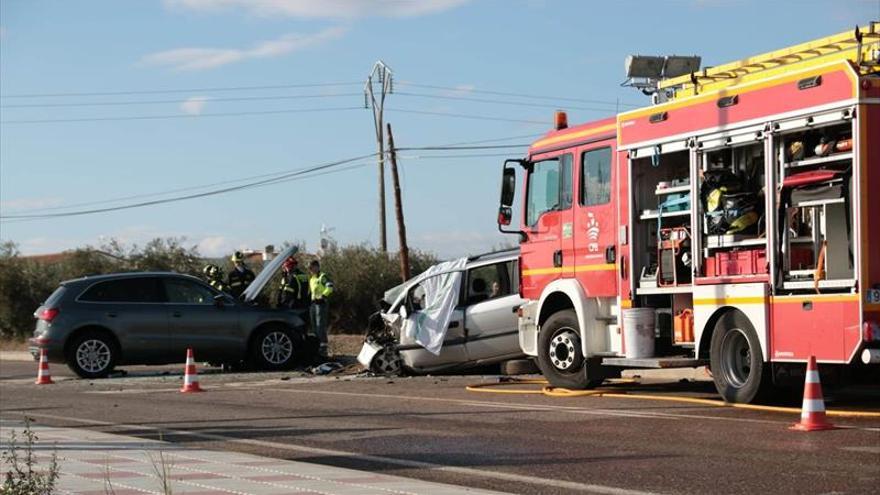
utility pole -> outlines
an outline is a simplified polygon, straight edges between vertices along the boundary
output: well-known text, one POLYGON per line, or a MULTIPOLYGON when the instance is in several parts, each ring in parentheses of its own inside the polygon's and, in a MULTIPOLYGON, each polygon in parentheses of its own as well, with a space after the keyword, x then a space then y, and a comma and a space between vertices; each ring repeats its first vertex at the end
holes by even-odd
POLYGON ((398 226, 399 246, 399 254, 401 270, 401 274, 403 281, 409 280, 411 276, 405 224, 404 220, 400 186, 395 148, 391 125, 390 122, 387 126, 389 155, 391 164, 392 179, 393 183, 396 221, 398 226))
POLYGON ((384 167, 385 158, 383 128, 383 116, 385 96, 393 91, 392 80, 392 70, 383 61, 379 60, 374 65, 365 85, 365 106, 372 108, 378 149, 379 187, 379 227, 380 249, 383 253, 387 252, 385 188, 384 167), (378 95, 373 91, 376 84, 381 89, 378 95))

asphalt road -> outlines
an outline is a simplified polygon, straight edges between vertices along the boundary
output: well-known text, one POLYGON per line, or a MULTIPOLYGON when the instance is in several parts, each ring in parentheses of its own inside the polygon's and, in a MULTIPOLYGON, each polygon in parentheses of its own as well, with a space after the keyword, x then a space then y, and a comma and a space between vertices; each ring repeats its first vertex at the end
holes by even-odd
MULTIPOLYGON (((33 386, 35 363, 0 361, 0 417, 19 420, 24 414, 41 424, 86 428, 182 443, 203 448, 240 451, 267 456, 373 471, 432 481, 518 493, 875 493, 880 483, 880 419, 834 419, 842 429, 806 434, 788 430, 796 415, 637 399, 584 397, 559 399, 537 395, 479 394, 464 390, 465 384, 498 378, 487 376, 455 376, 411 378, 307 377, 295 373, 201 374, 205 394, 180 394, 181 376, 174 368, 133 368, 129 376, 92 381, 74 379, 63 367, 52 366, 56 385, 33 386)), ((632 391, 714 398, 711 382, 628 385, 632 391)), ((861 393, 837 396, 829 407, 880 410, 880 394, 865 399, 861 393)))

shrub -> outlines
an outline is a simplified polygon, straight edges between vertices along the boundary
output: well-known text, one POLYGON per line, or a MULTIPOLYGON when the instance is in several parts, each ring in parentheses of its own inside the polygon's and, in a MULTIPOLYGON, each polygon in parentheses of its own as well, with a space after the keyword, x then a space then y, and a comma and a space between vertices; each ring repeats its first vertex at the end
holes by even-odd
POLYGON ((38 439, 36 435, 30 428, 30 422, 27 420, 23 433, 24 445, 20 444, 15 429, 10 434, 9 443, 0 456, 6 469, 0 494, 7 495, 51 495, 54 491, 59 475, 59 468, 56 453, 53 452, 48 468, 42 471, 36 464, 36 457, 34 453, 34 443, 38 439))
MULTIPOLYGON (((89 275, 129 271, 172 271, 199 276, 205 263, 212 262, 224 264, 226 260, 207 260, 201 257, 195 247, 186 247, 182 238, 156 238, 142 247, 134 246, 127 247, 114 240, 98 248, 88 246, 71 251, 58 262, 50 263, 21 256, 15 244, 11 242, 0 244, 0 338, 23 338, 32 332, 34 325, 33 313, 62 281, 89 275)), ((331 248, 321 256, 322 268, 336 284, 336 291, 331 301, 331 332, 358 333, 362 331, 370 314, 378 310, 378 302, 386 290, 401 283, 398 257, 364 245, 355 245, 339 248, 331 248)), ((410 252, 411 271, 415 276, 437 262, 435 255, 415 250, 410 252)), ((263 298, 273 301, 279 280, 277 276, 263 291, 263 298)), ((308 255, 300 258, 303 270, 307 269, 308 255)), ((250 266, 258 272, 261 266, 250 266)))
MULTIPOLYGON (((362 245, 355 245, 330 250, 321 257, 322 269, 335 284, 335 292, 331 299, 330 313, 332 330, 338 333, 359 333, 364 330, 369 315, 378 310, 378 303, 385 291, 401 283, 399 259, 397 255, 383 253, 377 249, 362 245)), ((419 274, 437 262, 436 256, 414 249, 410 254, 411 274, 419 274)))

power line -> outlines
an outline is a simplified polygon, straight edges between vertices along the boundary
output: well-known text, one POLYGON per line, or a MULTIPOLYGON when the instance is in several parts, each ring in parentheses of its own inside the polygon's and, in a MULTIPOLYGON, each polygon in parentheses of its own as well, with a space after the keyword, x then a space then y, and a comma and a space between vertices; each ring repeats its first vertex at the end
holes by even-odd
POLYGON ((374 157, 376 153, 363 155, 304 168, 273 178, 248 183, 204 192, 180 196, 111 207, 55 213, 10 215, 0 215, 0 220, 15 219, 27 219, 50 218, 77 216, 131 209, 211 196, 272 184, 280 183, 301 176, 374 157))
MULTIPOLYGON (((13 104, 6 104, 0 105, 0 108, 47 108, 70 107, 115 106, 139 105, 154 104, 176 104, 183 103, 188 100, 174 99, 172 100, 146 100, 124 101, 94 102, 39 103, 13 104)), ((257 96, 235 97, 221 97, 219 98, 209 97, 203 98, 205 102, 259 101, 268 100, 278 100, 311 99, 341 97, 360 96, 363 93, 337 93, 335 94, 291 95, 277 95, 257 96)))
MULTIPOLYGON (((395 95, 427 98, 436 99, 465 101, 483 103, 519 106, 543 108, 558 108, 559 105, 548 103, 534 103, 492 99, 467 97, 462 96, 436 95, 417 93, 404 92, 396 91, 395 95)), ((614 108, 601 108, 572 106, 568 105, 565 109, 602 112, 614 112, 614 108)), ((613 106, 615 103, 601 103, 613 106)))
MULTIPOLYGON (((183 114, 149 115, 108 117, 88 117, 76 118, 8 120, 0 121, 0 124, 9 125, 34 124, 69 123, 119 121, 171 120, 176 119, 193 119, 217 117, 235 117, 246 116, 324 112, 358 110, 363 110, 363 106, 350 106, 348 107, 331 107, 300 109, 289 109, 277 110, 207 113, 195 115, 183 114)), ((418 114, 478 120, 498 121, 539 125, 545 126, 549 125, 549 121, 518 119, 469 114, 396 108, 387 108, 387 110, 402 113, 418 114)))
POLYGON ((326 82, 324 83, 298 84, 274 85, 247 86, 208 87, 196 88, 181 88, 157 90, 133 90, 98 92, 71 92, 19 94, 10 94, 0 95, 0 98, 33 98, 56 97, 89 96, 109 96, 155 94, 163 94, 197 92, 219 92, 253 90, 284 89, 340 86, 359 85, 363 83, 359 82, 326 82))
POLYGON ((508 145, 475 146, 433 146, 411 147, 397 147, 396 150, 401 151, 443 151, 447 150, 451 151, 460 150, 471 150, 492 149, 515 148, 526 147, 530 144, 512 144, 508 145))
POLYGON ((638 107, 645 106, 640 104, 603 100, 553 96, 529 94, 475 89, 459 87, 453 87, 436 85, 420 84, 414 82, 402 81, 397 84, 408 86, 430 89, 434 89, 450 91, 461 93, 473 93, 536 99, 566 101, 615 105, 630 107, 638 107))
POLYGON ((426 115, 441 116, 460 118, 478 120, 501 121, 505 122, 522 123, 546 126, 551 123, 548 121, 543 121, 495 117, 491 117, 483 115, 464 114, 443 112, 429 111, 395 108, 387 108, 387 110, 400 113, 406 113, 426 115))
POLYGON ((108 117, 64 118, 60 119, 40 119, 10 120, 0 121, 0 124, 32 124, 55 123, 95 122, 108 121, 127 121, 150 120, 187 119, 196 119, 210 117, 232 117, 258 115, 308 113, 355 110, 363 110, 363 106, 351 106, 347 107, 332 107, 301 109, 293 109, 258 111, 227 112, 219 113, 209 113, 194 115, 184 114, 162 115, 132 116, 108 117))
MULTIPOLYGON (((246 181, 249 181, 288 174, 292 171, 288 169, 279 171, 243 177, 205 184, 190 186, 162 191, 124 196, 114 198, 49 207, 28 209, 24 211, 31 214, 105 204, 109 204, 152 197, 164 196, 176 193, 198 190, 246 181)), ((397 151, 441 151, 476 150, 525 147, 529 144, 494 145, 488 146, 456 146, 452 144, 443 144, 443 145, 412 147, 397 147, 397 151)), ((470 143, 492 142, 529 137, 541 136, 541 134, 532 134, 489 139, 480 141, 473 141, 470 143)))
MULTIPOLYGON (((299 169, 278 175, 278 173, 264 174, 252 178, 275 175, 275 177, 239 185, 192 194, 110 207, 54 213, 37 213, 6 215, 0 215, 0 222, 7 223, 14 223, 37 220, 97 214, 164 204, 212 196, 310 178, 361 168, 371 164, 367 161, 375 157, 377 152, 359 156, 299 169), (348 167, 340 167, 348 163, 348 167)), ((509 156, 505 153, 492 153, 478 154, 416 155, 405 157, 410 160, 433 159, 458 159, 509 156)), ((168 194, 172 192, 206 188, 211 185, 205 185, 171 190, 164 193, 156 193, 130 196, 126 199, 168 194)), ((240 181, 245 179, 237 179, 213 184, 214 185, 240 181)), ((118 198, 114 200, 107 200, 102 203, 119 201, 126 198, 118 198)), ((81 203, 77 206, 84 206, 90 203, 81 203)), ((75 205, 69 205, 64 208, 70 208, 75 205)), ((97 204, 102 202, 94 202, 90 204, 97 204)), ((31 211, 45 211, 49 209, 31 211)))
POLYGON ((468 141, 451 143, 447 143, 439 146, 448 146, 469 145, 486 143, 507 141, 516 139, 531 138, 541 137, 544 133, 534 133, 522 135, 512 136, 501 138, 496 138, 472 141, 468 141))
MULTIPOLYGON (((483 154, 461 154, 439 155, 415 155, 401 156, 400 158, 409 160, 430 159, 439 159, 462 158, 471 158, 494 157, 509 157, 510 153, 487 153, 483 154)), ((402 150, 402 148, 398 148, 398 150, 402 150)))
POLYGON ((29 209, 25 210, 28 214, 51 211, 63 210, 103 204, 109 204, 152 197, 164 196, 176 193, 198 190, 246 181, 284 175, 293 171, 288 169, 285 170, 227 180, 206 184, 190 186, 162 191, 124 196, 109 199, 76 203, 51 207, 29 209))

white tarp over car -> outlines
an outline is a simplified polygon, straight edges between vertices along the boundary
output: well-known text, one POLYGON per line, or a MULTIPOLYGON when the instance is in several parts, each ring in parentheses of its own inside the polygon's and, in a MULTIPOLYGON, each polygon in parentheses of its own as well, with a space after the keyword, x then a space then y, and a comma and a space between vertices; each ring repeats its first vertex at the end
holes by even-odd
POLYGON ((419 309, 415 311, 411 315, 407 315, 403 330, 407 335, 434 355, 439 355, 453 311, 456 306, 461 285, 462 273, 466 266, 467 258, 461 258, 456 260, 446 262, 435 265, 418 277, 421 281, 420 286, 424 291, 419 309))

